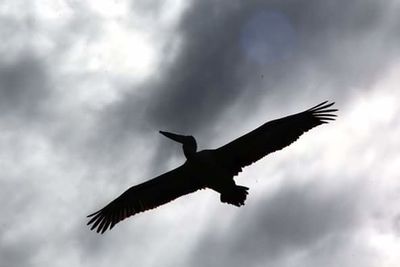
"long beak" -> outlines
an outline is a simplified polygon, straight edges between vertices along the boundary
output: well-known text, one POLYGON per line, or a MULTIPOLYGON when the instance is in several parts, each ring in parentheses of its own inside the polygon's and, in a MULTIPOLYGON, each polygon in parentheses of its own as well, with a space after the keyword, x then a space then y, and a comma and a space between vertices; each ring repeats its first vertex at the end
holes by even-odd
POLYGON ((159 131, 161 134, 177 142, 184 144, 187 139, 187 136, 175 134, 173 133, 163 131, 159 131))

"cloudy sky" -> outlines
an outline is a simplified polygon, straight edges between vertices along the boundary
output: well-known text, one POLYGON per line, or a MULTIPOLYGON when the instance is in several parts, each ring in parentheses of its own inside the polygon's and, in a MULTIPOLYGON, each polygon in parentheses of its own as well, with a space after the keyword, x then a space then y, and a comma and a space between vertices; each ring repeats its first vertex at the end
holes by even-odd
POLYGON ((2 266, 97 266, 270 266, 275 267, 308 266, 400 267, 400 121, 399 117, 400 79, 400 0, 350 0, 268 0, 260 1, 218 0, 86 0, 6 0, 0 2, 0 170, 0 262, 2 266), (85 216, 103 206, 130 186, 172 169, 185 161, 180 147, 158 134, 158 129, 194 135, 201 149, 218 147, 269 120, 304 110, 324 100, 332 100, 340 110, 338 121, 310 131, 291 146, 248 167, 235 181, 251 188, 245 207, 240 208, 220 203, 217 193, 204 190, 177 200, 150 212, 140 214, 119 224, 111 231, 101 236, 87 229, 85 216))

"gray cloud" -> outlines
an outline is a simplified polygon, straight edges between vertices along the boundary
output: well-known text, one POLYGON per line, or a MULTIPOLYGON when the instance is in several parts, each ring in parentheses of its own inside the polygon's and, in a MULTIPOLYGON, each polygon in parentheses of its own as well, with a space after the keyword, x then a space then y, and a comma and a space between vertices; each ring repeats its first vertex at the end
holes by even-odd
MULTIPOLYGON (((29 231, 31 221, 25 219, 30 217, 36 208, 32 200, 38 198, 38 189, 34 180, 24 181, 23 177, 19 177, 18 173, 24 173, 19 170, 15 170, 10 174, 8 168, 4 168, 0 176, 0 189, 1 187, 0 201, 2 204, 2 215, 0 219, 0 255, 2 264, 9 266, 32 266, 32 260, 42 247, 41 245, 42 241, 39 233, 29 231), (22 236, 25 242, 21 242, 22 236)), ((8 167, 5 157, 13 157, 12 152, 7 155, 3 152, 6 147, 2 146, 2 152, 0 152, 0 162, 3 167, 8 167)))
MULTIPOLYGON (((158 136, 157 130, 166 130, 193 135, 203 141, 200 145, 204 148, 210 145, 209 141, 222 134, 219 129, 230 126, 220 120, 228 112, 237 118, 231 121, 237 123, 254 113, 254 108, 263 102, 269 105, 271 110, 281 110, 301 102, 312 105, 326 99, 336 100, 344 104, 355 92, 364 90, 384 73, 399 52, 396 45, 399 41, 399 21, 391 5, 373 1, 335 1, 325 4, 315 1, 298 1, 294 2, 260 1, 246 3, 238 1, 220 2, 202 1, 193 3, 184 14, 175 33, 163 38, 169 38, 167 45, 177 39, 183 40, 178 53, 172 62, 165 62, 158 67, 154 77, 137 86, 132 92, 127 92, 122 99, 105 108, 99 116, 99 127, 96 131, 107 149, 100 153, 96 150, 96 156, 114 154, 119 155, 122 149, 140 145, 144 133, 151 144, 159 144, 148 148, 157 151, 151 164, 156 173, 166 169, 170 159, 179 155, 180 147, 158 136)), ((166 47, 161 57, 170 58, 166 47)))
POLYGON ((51 83, 50 83, 45 64, 38 58, 31 54, 28 53, 15 59, 11 62, 3 62, 0 66, 0 111, 2 115, 0 115, 3 119, 8 118, 20 118, 27 122, 46 116, 44 112, 49 100, 51 93, 50 89, 51 83))
POLYGON ((39 247, 37 246, 38 240, 28 238, 28 240, 22 244, 19 240, 17 241, 6 242, 1 235, 0 237, 0 255, 2 259, 2 264, 9 266, 32 266, 32 260, 35 256, 35 254, 39 251, 39 247))
POLYGON ((332 192, 327 192, 325 185, 313 182, 302 185, 292 185, 278 190, 272 194, 260 199, 258 203, 250 208, 245 209, 228 225, 221 231, 211 225, 207 233, 202 236, 193 257, 191 255, 189 266, 241 266, 249 264, 250 258, 254 266, 259 266, 255 263, 273 264, 282 261, 287 257, 301 251, 310 251, 322 246, 324 249, 333 251, 345 243, 341 236, 346 236, 346 242, 352 239, 351 235, 355 233, 362 222, 362 217, 359 213, 360 202, 364 199, 354 196, 353 192, 356 187, 360 191, 360 185, 354 185, 332 192))
MULTIPOLYGON (((285 180, 280 189, 240 209, 240 213, 221 229, 213 224, 225 215, 213 205, 207 206, 207 212, 201 220, 194 220, 211 195, 205 195, 172 204, 174 208, 153 211, 153 216, 143 216, 120 225, 119 229, 101 237, 89 232, 84 224, 86 213, 115 196, 125 187, 172 167, 182 158, 179 146, 157 134, 160 129, 195 135, 203 148, 247 130, 246 120, 259 120, 258 110, 269 111, 260 120, 274 112, 281 114, 328 99, 340 101, 339 107, 352 103, 355 93, 366 93, 371 84, 380 79, 399 56, 398 46, 400 33, 399 5, 392 1, 325 1, 195 1, 188 6, 174 31, 160 32, 159 39, 166 39, 156 71, 146 80, 134 85, 109 69, 75 69, 69 73, 65 65, 74 55, 71 46, 99 39, 106 20, 89 8, 89 4, 67 3, 72 10, 65 23, 44 24, 42 20, 3 18, 0 33, 14 37, 10 45, 0 47, 1 55, 11 54, 0 65, 0 166, 4 169, 0 175, 1 201, 6 204, 2 213, 0 239, 0 257, 7 266, 36 266, 60 257, 54 267, 77 262, 86 266, 125 266, 127 262, 143 266, 164 262, 166 266, 294 266, 376 266, 373 253, 356 236, 366 219, 361 211, 371 202, 364 201, 367 194, 356 185, 344 185, 330 192, 330 185, 309 183, 301 186, 285 180), (116 99, 94 108, 82 104, 75 86, 91 90, 104 82, 118 90, 116 99), (55 46, 52 50, 34 43, 34 33, 50 34, 55 46), (21 219, 32 223, 31 233, 23 236, 21 219), (171 57, 170 47, 179 42, 178 51, 171 57), (49 148, 50 153, 40 159, 40 149, 49 148), (181 214, 183 203, 191 203, 186 214, 181 214), (30 135, 33 126, 35 137, 30 135), (10 141, 20 145, 10 145, 10 141)), ((161 1, 131 1, 130 9, 145 11, 144 16, 120 21, 126 26, 164 29, 155 22, 163 9, 161 1)), ((394 233, 398 233, 398 212, 388 212, 394 233)), ((288 165, 279 165, 283 176, 289 173, 288 165)), ((332 146, 344 145, 333 139, 332 146)), ((310 158, 301 163, 308 166, 310 158)))
POLYGON ((177 33, 182 39, 182 46, 173 64, 160 67, 157 74, 162 79, 142 85, 144 93, 139 96, 135 93, 129 94, 106 111, 110 117, 109 121, 120 122, 116 127, 111 127, 113 131, 130 131, 163 129, 208 136, 214 125, 220 123, 219 118, 230 107, 236 105, 241 109, 248 110, 248 106, 257 106, 260 100, 269 99, 271 104, 277 108, 274 103, 290 104, 297 101, 313 98, 312 103, 328 98, 344 101, 355 90, 363 90, 383 73, 397 54, 399 20, 391 12, 391 6, 373 1, 335 1, 325 4, 315 1, 286 2, 262 1, 247 3, 236 1, 223 2, 201 1, 190 6, 182 19, 177 33), (268 62, 252 60, 246 53, 251 47, 243 47, 243 38, 249 38, 245 31, 253 31, 253 35, 271 35, 254 39, 252 45, 257 46, 260 53, 275 54, 283 53, 273 41, 277 42, 287 40, 293 41, 289 54, 268 62), (258 22, 276 23, 263 31, 263 25, 254 24, 250 30, 242 25, 249 25, 254 16, 266 16, 258 22), (292 36, 285 38, 272 30, 274 26, 278 28, 290 27, 293 31, 292 36), (281 20, 268 19, 275 14, 281 16, 281 20), (268 42, 269 38, 274 40, 266 44, 256 42, 268 42), (388 14, 393 15, 390 19, 386 18, 388 14))

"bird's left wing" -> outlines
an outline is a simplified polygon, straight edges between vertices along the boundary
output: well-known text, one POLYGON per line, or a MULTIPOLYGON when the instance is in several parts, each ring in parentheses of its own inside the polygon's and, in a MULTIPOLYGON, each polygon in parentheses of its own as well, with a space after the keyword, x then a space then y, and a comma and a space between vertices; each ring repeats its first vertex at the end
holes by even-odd
POLYGON ((175 169, 143 183, 132 187, 127 190, 117 198, 100 210, 87 216, 91 218, 87 224, 92 224, 91 230, 95 229, 99 233, 104 233, 108 228, 111 229, 119 222, 137 213, 152 209, 169 202, 183 195, 191 193, 205 187, 197 180, 192 178, 190 166, 185 164, 175 169))
POLYGON ((329 103, 326 101, 303 112, 268 122, 254 130, 215 150, 218 160, 236 175, 242 168, 255 162, 268 154, 281 149, 289 145, 298 139, 302 134, 316 126, 323 124, 335 119, 336 115, 334 113, 338 109, 328 109, 335 103, 329 103))

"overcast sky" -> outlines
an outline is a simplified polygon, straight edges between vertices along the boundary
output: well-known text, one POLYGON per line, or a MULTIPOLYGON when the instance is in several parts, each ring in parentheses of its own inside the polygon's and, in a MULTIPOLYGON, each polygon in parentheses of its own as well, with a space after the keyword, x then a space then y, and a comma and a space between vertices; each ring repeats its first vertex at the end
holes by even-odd
POLYGON ((86 0, 6 0, 0 2, 0 265, 9 267, 52 266, 115 266, 258 266, 289 267, 293 266, 400 267, 400 118, 400 4, 399 0, 350 0, 266 0, 262 1, 214 0, 86 0), (271 155, 244 170, 235 181, 251 188, 245 206, 240 208, 220 203, 218 193, 203 190, 124 221, 102 236, 87 229, 85 216, 102 207, 127 188, 178 166, 185 161, 180 146, 158 134, 162 130, 195 135, 200 149, 218 147, 267 121, 304 110, 325 100, 335 101, 339 112, 338 121, 313 129, 289 147, 271 155))

